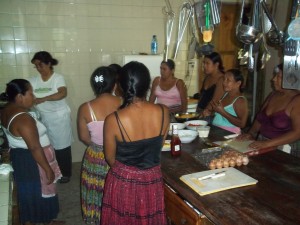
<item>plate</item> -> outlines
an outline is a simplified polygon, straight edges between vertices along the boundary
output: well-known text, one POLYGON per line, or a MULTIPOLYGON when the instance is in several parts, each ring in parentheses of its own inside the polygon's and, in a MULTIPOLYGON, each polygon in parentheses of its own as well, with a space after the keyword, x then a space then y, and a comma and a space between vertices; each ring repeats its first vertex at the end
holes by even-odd
POLYGON ((187 129, 196 131, 198 127, 202 126, 206 126, 208 123, 207 121, 203 120, 189 120, 191 121, 186 121, 185 124, 187 129))

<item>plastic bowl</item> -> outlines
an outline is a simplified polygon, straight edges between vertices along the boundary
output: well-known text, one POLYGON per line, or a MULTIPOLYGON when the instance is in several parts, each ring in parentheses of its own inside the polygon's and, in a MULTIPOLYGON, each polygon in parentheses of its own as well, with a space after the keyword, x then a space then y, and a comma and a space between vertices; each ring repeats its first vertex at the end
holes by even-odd
POLYGON ((172 125, 177 125, 178 130, 180 130, 184 129, 186 125, 183 123, 170 123, 169 131, 168 134, 171 135, 172 135, 172 125))
POLYGON ((185 122, 185 124, 186 128, 190 130, 197 131, 197 128, 201 126, 205 126, 209 123, 207 121, 203 120, 192 120, 185 122))
POLYGON ((177 122, 182 123, 190 120, 194 120, 198 118, 200 114, 196 112, 187 112, 185 113, 179 113, 175 114, 175 118, 177 122))
POLYGON ((191 130, 178 130, 178 134, 179 138, 181 141, 181 143, 190 143, 198 136, 198 132, 191 130))

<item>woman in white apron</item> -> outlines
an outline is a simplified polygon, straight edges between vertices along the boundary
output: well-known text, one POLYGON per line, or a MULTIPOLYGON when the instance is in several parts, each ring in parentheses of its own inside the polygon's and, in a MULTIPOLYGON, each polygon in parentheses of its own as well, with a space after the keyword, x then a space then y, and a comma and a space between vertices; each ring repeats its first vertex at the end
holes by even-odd
POLYGON ((47 51, 36 52, 31 61, 35 66, 40 75, 30 78, 30 80, 36 99, 36 107, 40 115, 41 120, 47 128, 48 135, 55 150, 57 160, 61 169, 63 176, 59 182, 64 183, 69 182, 71 175, 72 158, 71 153, 71 144, 73 140, 71 121, 70 109, 65 99, 67 95, 67 88, 65 82, 64 77, 53 70, 53 66, 58 65, 58 60, 54 59, 47 51))

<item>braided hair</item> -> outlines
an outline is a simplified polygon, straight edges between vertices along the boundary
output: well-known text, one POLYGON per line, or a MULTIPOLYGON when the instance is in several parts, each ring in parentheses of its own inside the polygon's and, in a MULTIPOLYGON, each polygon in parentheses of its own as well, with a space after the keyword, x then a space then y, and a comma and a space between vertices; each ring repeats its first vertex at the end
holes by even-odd
POLYGON ((120 108, 124 108, 132 103, 135 97, 138 98, 146 98, 148 90, 149 90, 151 81, 150 74, 150 73, 147 67, 142 63, 135 61, 133 61, 128 63, 122 67, 121 74, 119 82, 121 87, 123 91, 123 103, 120 108))

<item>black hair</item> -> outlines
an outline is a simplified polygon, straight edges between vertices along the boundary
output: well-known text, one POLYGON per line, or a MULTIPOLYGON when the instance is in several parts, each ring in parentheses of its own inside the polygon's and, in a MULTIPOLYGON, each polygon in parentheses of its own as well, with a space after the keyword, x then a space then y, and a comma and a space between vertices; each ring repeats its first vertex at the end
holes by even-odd
POLYGON ((204 56, 206 58, 210 59, 213 63, 214 64, 219 63, 218 68, 222 73, 226 72, 224 70, 223 62, 221 57, 219 53, 215 52, 213 52, 209 54, 204 56))
POLYGON ((25 95, 26 93, 30 88, 30 86, 31 86, 29 81, 24 79, 15 79, 6 84, 6 93, 8 102, 14 102, 17 95, 20 94, 25 95))
POLYGON ((96 69, 95 70, 92 74, 90 80, 91 85, 95 95, 98 96, 104 93, 111 93, 113 89, 117 79, 117 75, 115 71, 109 67, 105 66, 101 66, 96 69))
POLYGON ((172 71, 174 69, 175 71, 175 64, 173 60, 169 59, 166 61, 164 60, 160 63, 162 64, 166 64, 172 71))
POLYGON ((240 70, 238 69, 230 69, 226 71, 226 73, 230 73, 234 76, 233 77, 236 82, 241 81, 241 84, 239 88, 240 92, 243 92, 244 84, 244 77, 240 70))
POLYGON ((120 79, 120 85, 123 91, 123 96, 124 100, 123 103, 120 108, 124 108, 129 105, 133 102, 134 97, 141 98, 146 98, 148 90, 149 90, 150 86, 151 79, 150 77, 150 73, 147 67, 142 63, 135 61, 133 61, 126 64, 122 67, 120 79))
POLYGON ((52 57, 52 56, 49 52, 45 51, 41 51, 36 53, 35 54, 31 60, 31 63, 34 63, 35 60, 38 60, 46 64, 49 64, 50 62, 50 68, 53 69, 53 65, 54 66, 58 64, 58 60, 52 57))
POLYGON ((109 64, 111 65, 107 66, 114 70, 117 74, 117 76, 120 72, 122 68, 119 64, 113 63, 114 64, 109 64))

